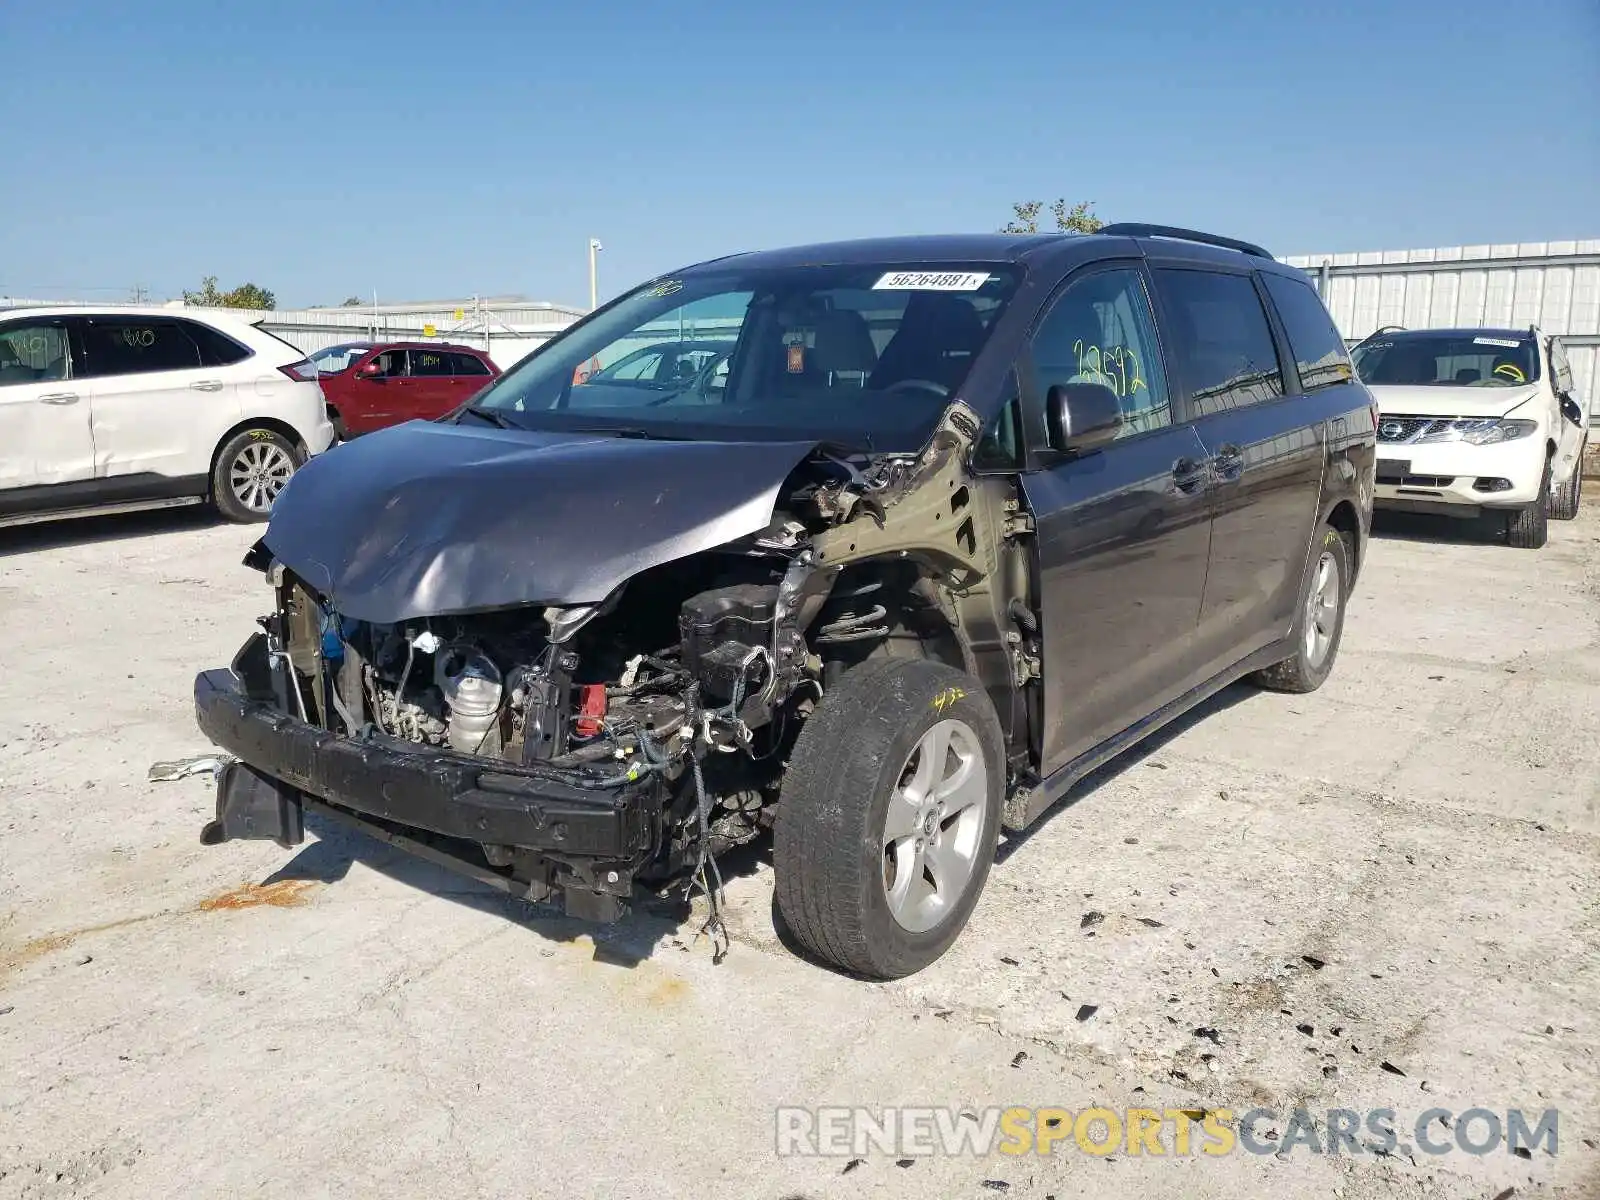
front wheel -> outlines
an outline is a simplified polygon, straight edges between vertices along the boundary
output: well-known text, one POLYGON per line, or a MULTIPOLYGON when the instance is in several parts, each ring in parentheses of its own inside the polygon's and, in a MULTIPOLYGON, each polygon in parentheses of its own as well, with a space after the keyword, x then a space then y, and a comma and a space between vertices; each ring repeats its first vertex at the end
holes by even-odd
POLYGON ((1507 543, 1514 548, 1539 549, 1547 543, 1549 511, 1551 496, 1551 466, 1548 459, 1545 464, 1539 494, 1534 501, 1508 513, 1506 520, 1507 543))
POLYGON ((1340 645, 1352 571, 1349 543, 1333 527, 1324 525, 1315 544, 1293 632, 1295 654, 1255 674, 1254 682, 1267 689, 1292 693, 1308 693, 1320 687, 1330 673, 1340 645))
POLYGON ((252 428, 241 431, 226 442, 218 454, 212 474, 212 496, 217 509, 229 520, 242 523, 267 521, 275 500, 303 461, 297 447, 279 433, 265 428, 252 428))
POLYGON ((1581 449, 1571 476, 1567 482, 1552 490, 1548 510, 1550 519, 1566 521, 1576 519, 1581 505, 1582 471, 1583 462, 1581 449))
POLYGON ((778 806, 774 844, 777 901, 784 920, 803 947, 822 960, 863 976, 888 980, 915 973, 939 958, 955 940, 971 915, 989 873, 999 829, 1004 779, 1004 743, 997 716, 979 682, 962 672, 932 660, 871 659, 842 676, 801 731, 786 773, 778 806))

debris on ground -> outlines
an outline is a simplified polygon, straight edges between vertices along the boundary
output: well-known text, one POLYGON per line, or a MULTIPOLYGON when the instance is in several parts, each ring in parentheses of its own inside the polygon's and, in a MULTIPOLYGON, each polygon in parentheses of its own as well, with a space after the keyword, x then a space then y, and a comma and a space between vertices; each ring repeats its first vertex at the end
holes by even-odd
POLYGON ((149 767, 147 777, 148 781, 174 781, 200 774, 219 775, 224 767, 235 760, 232 755, 222 755, 213 753, 180 760, 158 761, 149 767))

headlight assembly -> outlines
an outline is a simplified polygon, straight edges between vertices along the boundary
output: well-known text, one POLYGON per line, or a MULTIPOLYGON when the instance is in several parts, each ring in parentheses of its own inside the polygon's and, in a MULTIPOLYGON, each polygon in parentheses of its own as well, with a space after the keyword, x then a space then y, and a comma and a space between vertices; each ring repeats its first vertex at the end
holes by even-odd
POLYGON ((1531 436, 1537 429, 1537 421, 1522 419, 1465 418, 1447 422, 1436 422, 1434 427, 1417 439, 1417 443, 1463 442, 1478 446, 1499 444, 1531 436))

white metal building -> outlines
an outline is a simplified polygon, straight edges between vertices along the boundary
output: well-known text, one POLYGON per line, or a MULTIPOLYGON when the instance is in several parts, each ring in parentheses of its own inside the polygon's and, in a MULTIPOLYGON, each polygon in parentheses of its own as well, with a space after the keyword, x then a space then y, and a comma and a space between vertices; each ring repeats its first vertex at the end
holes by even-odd
POLYGON ((340 343, 361 340, 444 341, 467 344, 483 349, 504 370, 583 315, 583 310, 517 296, 382 305, 271 311, 262 322, 262 327, 308 353, 340 343))
POLYGON ((1535 324, 1548 334, 1560 335, 1567 346, 1580 396, 1600 415, 1600 239, 1579 241, 1488 245, 1415 250, 1289 256, 1282 261, 1306 270, 1316 281, 1343 336, 1358 339, 1392 324, 1408 328, 1489 327, 1519 328, 1535 324))

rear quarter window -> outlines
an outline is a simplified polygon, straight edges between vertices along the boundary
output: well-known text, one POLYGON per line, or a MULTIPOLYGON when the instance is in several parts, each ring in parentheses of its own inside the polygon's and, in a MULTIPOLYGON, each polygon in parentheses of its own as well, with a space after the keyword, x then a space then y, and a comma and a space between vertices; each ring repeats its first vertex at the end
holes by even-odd
POLYGON ((456 375, 469 376, 486 376, 490 374, 489 368, 479 359, 473 355, 462 353, 455 353, 448 356, 452 367, 452 373, 456 375))
POLYGON ((253 352, 217 329, 199 322, 182 322, 183 329, 195 341, 203 366, 223 366, 241 362, 253 352))
POLYGON ((1352 381, 1355 373, 1343 340, 1321 300, 1309 283, 1272 273, 1263 273, 1262 278, 1286 332, 1304 391, 1308 392, 1352 381))

